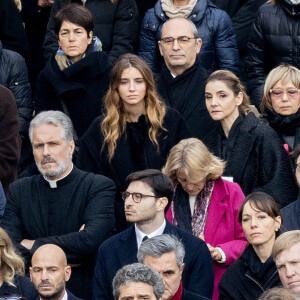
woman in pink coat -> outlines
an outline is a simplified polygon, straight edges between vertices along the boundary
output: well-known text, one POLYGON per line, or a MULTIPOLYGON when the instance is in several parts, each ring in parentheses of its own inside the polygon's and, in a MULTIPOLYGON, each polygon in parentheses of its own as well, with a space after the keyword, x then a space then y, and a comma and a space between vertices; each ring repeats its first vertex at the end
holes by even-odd
POLYGON ((213 299, 218 299, 218 285, 223 273, 241 254, 245 247, 247 242, 238 219, 238 214, 241 204, 245 197, 241 189, 238 184, 230 182, 221 178, 225 167, 225 162, 213 155, 201 141, 194 138, 184 139, 172 148, 163 171, 167 175, 170 177, 175 187, 174 197, 167 213, 167 219, 172 223, 182 229, 204 240, 207 244, 214 262, 214 271, 215 275, 213 299))

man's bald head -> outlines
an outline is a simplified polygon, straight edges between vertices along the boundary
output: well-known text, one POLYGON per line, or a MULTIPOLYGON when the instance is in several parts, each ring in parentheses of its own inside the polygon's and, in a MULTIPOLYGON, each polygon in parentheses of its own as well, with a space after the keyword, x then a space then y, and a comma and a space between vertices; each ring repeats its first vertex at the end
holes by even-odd
POLYGON ((67 265, 67 260, 66 256, 64 252, 61 248, 56 245, 52 244, 45 244, 37 249, 34 253, 32 257, 32 265, 34 262, 34 260, 40 260, 47 257, 50 257, 59 264, 64 267, 68 266, 67 265))
POLYGON ((59 247, 55 245, 51 244, 47 244, 38 248, 35 252, 32 257, 32 265, 30 268, 30 276, 33 283, 42 300, 45 299, 57 300, 61 300, 64 295, 65 291, 65 283, 69 280, 71 273, 71 268, 67 265, 67 261, 66 256, 63 250, 59 247))

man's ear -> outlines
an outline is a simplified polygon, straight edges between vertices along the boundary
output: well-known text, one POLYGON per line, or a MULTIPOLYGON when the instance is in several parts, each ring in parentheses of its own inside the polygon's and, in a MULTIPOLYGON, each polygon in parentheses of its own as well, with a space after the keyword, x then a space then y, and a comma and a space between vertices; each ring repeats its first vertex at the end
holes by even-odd
POLYGON ((161 41, 158 41, 159 50, 161 55, 162 57, 163 55, 162 48, 161 41))
POLYGON ((73 139, 69 144, 71 156, 73 155, 75 148, 75 143, 73 139))
POLYGON ((202 46, 202 39, 201 38, 197 38, 196 41, 196 52, 197 54, 201 52, 200 51, 202 46))
POLYGON ((162 209, 164 212, 166 205, 167 207, 168 201, 169 200, 165 197, 161 197, 159 198, 158 198, 156 203, 157 207, 157 211, 161 211, 162 209))
POLYGON ((30 268, 29 266, 30 279, 32 282, 32 271, 33 271, 31 266, 30 268))
POLYGON ((182 276, 183 269, 184 271, 185 264, 183 263, 180 269, 180 273, 182 276))
POLYGON ((69 281, 71 274, 71 268, 68 264, 68 266, 66 266, 64 272, 65 270, 65 280, 66 282, 69 281))

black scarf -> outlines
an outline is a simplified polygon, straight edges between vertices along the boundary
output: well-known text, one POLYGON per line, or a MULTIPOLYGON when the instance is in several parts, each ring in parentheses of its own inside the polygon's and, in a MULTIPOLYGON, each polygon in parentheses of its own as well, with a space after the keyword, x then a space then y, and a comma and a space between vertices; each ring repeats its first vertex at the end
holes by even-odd
POLYGON ((295 145, 300 142, 300 109, 294 114, 287 116, 283 116, 279 114, 272 110, 266 109, 265 112, 265 116, 264 116, 267 120, 272 128, 280 135, 295 136, 295 145))
POLYGON ((245 268, 249 270, 251 276, 257 278, 260 283, 263 287, 268 284, 269 280, 273 277, 276 272, 276 266, 271 256, 267 259, 265 263, 262 263, 260 259, 257 255, 252 246, 253 245, 248 245, 248 246, 244 252, 243 256, 244 264, 245 268))

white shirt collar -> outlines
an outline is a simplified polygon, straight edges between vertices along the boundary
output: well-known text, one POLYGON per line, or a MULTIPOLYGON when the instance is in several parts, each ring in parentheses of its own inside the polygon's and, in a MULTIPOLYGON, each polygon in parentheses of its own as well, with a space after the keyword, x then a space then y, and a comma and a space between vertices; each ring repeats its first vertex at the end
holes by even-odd
POLYGON ((73 169, 73 162, 70 170, 66 175, 61 178, 57 180, 48 180, 44 175, 44 178, 49 184, 51 188, 57 188, 57 182, 63 179, 69 175, 73 169))
MULTIPOLYGON (((64 295, 61 300, 68 300, 68 295, 65 289, 64 294, 64 295)), ((41 297, 40 300, 42 300, 41 297)))
POLYGON ((164 219, 163 223, 158 229, 153 232, 149 234, 146 234, 141 231, 137 228, 136 223, 135 226, 135 230, 137 242, 138 248, 139 248, 142 242, 142 240, 146 235, 149 238, 156 237, 154 236, 162 235, 166 226, 166 220, 164 219))

